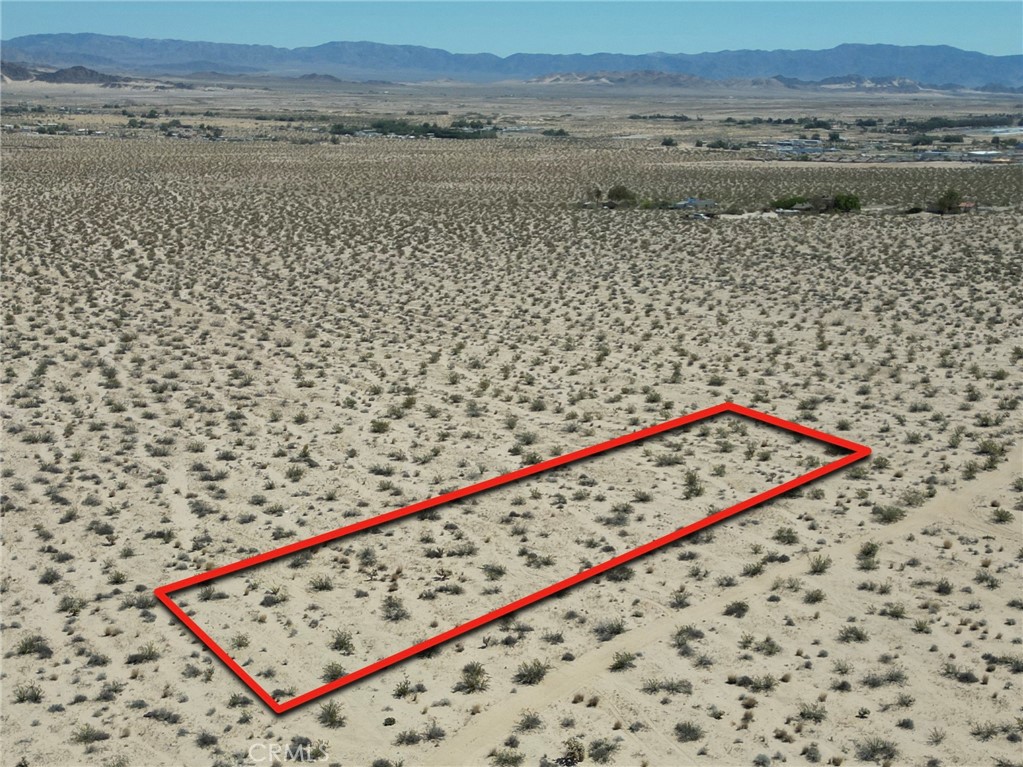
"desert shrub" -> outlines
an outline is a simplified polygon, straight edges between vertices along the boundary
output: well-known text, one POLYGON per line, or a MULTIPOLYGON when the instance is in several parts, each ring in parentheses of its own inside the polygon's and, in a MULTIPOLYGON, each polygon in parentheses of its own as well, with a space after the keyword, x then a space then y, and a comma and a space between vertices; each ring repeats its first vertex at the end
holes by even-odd
POLYGON ((14 698, 16 703, 38 703, 42 701, 43 697, 42 688, 36 684, 32 683, 15 687, 14 692, 14 698))
POLYGON ((346 717, 342 713, 341 705, 335 701, 330 701, 320 705, 317 715, 317 721, 326 727, 333 729, 343 727, 346 721, 346 717))
POLYGON ((73 732, 71 738, 72 742, 86 745, 111 738, 108 732, 102 731, 90 724, 86 723, 81 726, 73 732))
POLYGON ((327 683, 332 682, 346 675, 347 672, 344 666, 340 662, 332 661, 326 664, 321 675, 321 680, 327 683))
POLYGON ((826 709, 822 703, 804 703, 800 705, 799 714, 800 719, 813 722, 818 724, 824 721, 827 715, 826 709))
POLYGON ((518 767, 525 761, 525 755, 509 748, 503 749, 496 749, 490 752, 488 758, 495 767, 518 767))
POLYGON ((482 664, 476 662, 472 662, 467 664, 463 667, 460 680, 454 685, 453 690, 457 692, 472 693, 481 692, 487 689, 489 677, 482 664))
POLYGON ((1014 514, 1009 510, 1001 507, 994 510, 992 514, 992 521, 997 524, 1005 524, 1014 521, 1014 514))
POLYGON ((781 650, 781 646, 769 636, 754 646, 755 650, 769 657, 778 654, 781 650))
POLYGON ((703 638, 704 634, 703 631, 690 624, 678 627, 672 635, 672 645, 683 657, 687 657, 691 655, 693 651, 689 644, 691 641, 703 638))
POLYGON ((422 735, 416 731, 410 730, 399 732, 394 741, 395 745, 414 745, 420 743, 422 740, 422 735))
POLYGON ((496 564, 485 564, 480 567, 486 578, 491 581, 497 580, 504 576, 506 572, 506 568, 504 566, 496 564))
POLYGON ((764 569, 764 564, 761 560, 756 562, 748 563, 743 566, 741 573, 744 577, 754 577, 763 573, 764 569))
POLYGON ((865 630, 857 626, 845 626, 840 629, 838 636, 838 641, 845 643, 854 642, 864 642, 868 640, 869 636, 865 630))
POLYGON ((724 609, 724 615, 731 617, 743 618, 749 612, 749 606, 747 602, 743 601, 735 601, 728 604, 724 609))
POLYGON ((354 643, 350 631, 338 629, 333 632, 332 638, 330 644, 331 649, 339 652, 344 655, 351 655, 354 651, 354 643))
POLYGON ((513 676, 513 681, 520 684, 529 685, 534 685, 542 681, 550 669, 550 665, 539 660, 535 659, 528 662, 523 662, 513 676))
POLYGON ((978 677, 971 670, 958 667, 955 663, 948 662, 943 665, 942 675, 962 683, 975 683, 979 681, 978 677))
POLYGON ((892 684, 901 685, 905 683, 907 678, 905 673, 902 669, 896 668, 888 668, 867 673, 861 681, 869 688, 876 688, 892 684))
POLYGON ((626 630, 623 619, 617 618, 616 619, 604 620, 597 623, 592 629, 599 641, 604 642, 608 641, 621 634, 626 630))
POLYGON ((676 738, 681 742, 691 742, 699 740, 704 737, 704 730, 698 725, 689 721, 676 723, 674 730, 676 738))
POLYGON ((396 622, 409 618, 410 614, 403 604, 402 600, 392 594, 385 597, 382 605, 381 614, 384 619, 391 622, 396 622))
POLYGON ((424 730, 423 737, 424 739, 430 742, 434 742, 442 740, 446 737, 446 731, 434 721, 424 730))
POLYGON ((892 741, 886 740, 876 736, 872 736, 855 743, 856 757, 862 761, 873 761, 877 762, 894 760, 898 755, 898 750, 896 746, 892 741))
POLYGON ((629 652, 615 652, 613 660, 609 668, 612 672, 621 671, 635 667, 636 654, 629 652))
POLYGON ((827 597, 824 591, 820 589, 812 589, 804 593, 803 600, 806 604, 816 604, 822 601, 827 597))
POLYGON ((202 748, 209 748, 217 744, 219 739, 218 737, 204 730, 203 730, 196 736, 196 745, 202 748))
POLYGON ((41 635, 37 634, 22 638, 15 647, 15 654, 21 656, 33 654, 42 660, 52 656, 52 652, 46 639, 41 635))
POLYGON ((780 527, 775 533, 773 537, 774 540, 780 543, 788 545, 793 545, 798 543, 799 539, 798 535, 792 527, 780 527))
POLYGON ((159 708, 148 711, 145 717, 167 724, 176 724, 180 722, 180 715, 165 708, 159 708))
POLYGON ((656 694, 662 692, 673 694, 691 694, 693 689, 692 683, 685 680, 668 678, 663 680, 649 679, 644 681, 640 689, 645 693, 650 694, 656 694))
POLYGON ((979 569, 974 577, 974 582, 983 585, 989 589, 995 589, 1000 586, 1001 582, 993 573, 985 569, 979 569))
POLYGON ((690 605, 691 594, 690 593, 685 586, 680 586, 679 588, 672 592, 668 605, 675 609, 684 609, 690 605))
POLYGON ((333 590, 333 584, 331 579, 325 575, 319 575, 313 577, 310 581, 309 585, 311 590, 320 592, 333 590))
POLYGON ((613 756, 618 750, 620 746, 618 742, 607 739, 596 739, 590 742, 588 749, 588 755, 591 760, 598 764, 606 764, 612 761, 613 756))
POLYGON ((129 665, 135 665, 154 661, 160 658, 160 654, 154 643, 148 643, 136 652, 128 655, 125 662, 129 665))
POLYGON ((515 730, 521 732, 526 732, 538 729, 543 726, 543 722, 540 716, 535 711, 524 711, 516 725, 515 730))
POLYGON ((887 506, 875 505, 870 513, 879 521, 884 524, 890 524, 898 521, 904 518, 907 513, 905 509, 895 506, 887 506))
POLYGON ((817 575, 825 573, 830 568, 832 561, 830 557, 823 555, 816 555, 811 557, 809 565, 809 573, 813 575, 817 575))
POLYGON ((905 606, 901 603, 886 602, 884 606, 880 609, 879 614, 883 616, 895 619, 901 619, 905 617, 906 611, 905 606))

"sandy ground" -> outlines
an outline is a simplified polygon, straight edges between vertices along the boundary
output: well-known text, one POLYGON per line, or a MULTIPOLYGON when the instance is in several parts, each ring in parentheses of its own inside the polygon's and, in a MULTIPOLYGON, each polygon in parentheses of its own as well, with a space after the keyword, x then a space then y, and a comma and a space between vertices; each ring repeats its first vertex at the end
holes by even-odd
MULTIPOLYGON (((329 765, 536 765, 582 746, 587 762, 638 765, 894 764, 1007 765, 1020 762, 1021 420, 1020 176, 1010 168, 811 168, 652 163, 650 149, 630 142, 400 142, 373 139, 311 146, 9 136, 4 143, 3 600, 2 763, 14 765, 266 765, 269 747, 300 749, 329 765), (601 578, 278 718, 150 597, 155 586, 728 399, 871 445, 872 459, 637 563, 618 576, 601 578), (870 206, 923 203, 950 185, 1004 212, 962 217, 864 215, 686 220, 670 211, 580 211, 570 204, 584 189, 616 183, 751 206, 782 193, 853 190, 870 206), (466 665, 482 666, 484 688, 465 691, 466 665)), ((324 550, 303 566, 243 575, 187 602, 269 689, 300 690, 333 662, 348 668, 422 633, 612 553, 826 457, 773 433, 722 424, 504 492, 324 550), (410 617, 387 622, 381 612, 386 595, 399 596, 410 617), (351 633, 352 648, 332 649, 336 631, 351 633), (686 498, 690 470, 701 488, 686 498)))

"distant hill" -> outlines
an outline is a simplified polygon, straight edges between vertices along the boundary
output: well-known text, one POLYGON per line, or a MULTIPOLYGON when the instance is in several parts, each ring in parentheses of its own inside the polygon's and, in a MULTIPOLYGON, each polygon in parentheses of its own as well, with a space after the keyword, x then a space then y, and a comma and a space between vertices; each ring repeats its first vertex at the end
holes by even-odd
POLYGON ((299 80, 308 82, 331 83, 338 84, 345 82, 341 79, 332 75, 315 73, 309 73, 298 77, 299 80))
POLYGON ((925 90, 953 90, 963 88, 958 84, 934 85, 924 85, 908 78, 900 77, 877 77, 869 78, 858 75, 847 75, 845 76, 824 78, 818 81, 808 81, 778 76, 776 79, 787 87, 797 89, 804 89, 841 91, 845 90, 854 91, 891 92, 910 93, 925 90))
POLYGON ((54 83, 83 84, 100 84, 118 82, 124 78, 102 73, 82 66, 73 66, 68 68, 60 69, 54 72, 36 74, 35 79, 39 81, 54 83))
POLYGON ((28 81, 32 80, 51 83, 84 84, 106 84, 122 82, 125 78, 102 73, 82 66, 74 66, 53 71, 49 68, 42 70, 14 62, 2 61, 0 65, 0 73, 5 81, 28 81))
MULTIPOLYGON (((825 78, 815 81, 779 76, 768 78, 731 78, 724 80, 714 80, 687 75, 646 70, 628 72, 554 73, 526 81, 535 85, 565 85, 627 87, 637 88, 648 87, 687 89, 704 91, 721 90, 751 90, 764 91, 795 90, 821 92, 857 92, 916 93, 926 91, 954 91, 964 89, 960 84, 923 84, 907 78, 893 77, 868 78, 858 75, 825 78)), ((1006 86, 983 86, 979 89, 995 92, 1019 92, 1023 89, 1013 89, 1006 86)))
POLYGON ((531 79, 527 82, 535 84, 570 84, 648 86, 705 89, 719 86, 720 82, 692 75, 650 70, 620 72, 611 71, 555 73, 531 79))
POLYGON ((0 74, 5 80, 16 81, 26 81, 34 78, 34 74, 31 69, 23 65, 14 62, 2 61, 0 64, 0 74))
POLYGON ((645 70, 621 72, 567 73, 557 73, 529 80, 530 84, 546 85, 551 84, 568 84, 609 86, 675 88, 705 91, 710 90, 779 90, 800 87, 809 89, 815 87, 815 83, 787 78, 731 78, 724 80, 714 80, 691 75, 645 70))
POLYGON ((433 48, 365 42, 330 42, 319 46, 296 48, 137 38, 91 34, 26 35, 0 43, 5 60, 68 67, 80 65, 121 73, 185 73, 206 70, 237 73, 256 72, 295 76, 313 71, 350 80, 378 79, 416 81, 446 78, 465 81, 527 80, 557 73, 587 73, 653 71, 715 80, 772 78, 778 76, 809 81, 854 75, 867 79, 902 78, 921 83, 944 83, 972 87, 993 85, 1023 87, 1023 55, 993 56, 946 46, 906 46, 845 44, 826 50, 746 50, 691 54, 653 53, 637 55, 607 53, 589 54, 514 54, 503 58, 489 53, 459 54, 433 48))

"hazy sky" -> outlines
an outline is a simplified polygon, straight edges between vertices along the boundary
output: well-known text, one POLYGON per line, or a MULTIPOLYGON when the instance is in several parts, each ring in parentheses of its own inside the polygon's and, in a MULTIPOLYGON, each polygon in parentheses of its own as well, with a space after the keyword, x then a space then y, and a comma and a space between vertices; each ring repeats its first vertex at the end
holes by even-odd
POLYGON ((1 0, 0 33, 3 39, 36 33, 85 32, 141 37, 265 44, 286 47, 311 46, 334 40, 424 45, 459 52, 490 52, 502 55, 518 52, 698 52, 730 49, 827 48, 841 43, 942 44, 999 55, 1023 53, 1023 2, 916 0, 905 2, 845 2, 837 0, 714 2, 595 2, 591 0, 515 2, 432 2, 428 0, 413 2, 164 2, 157 0, 124 2, 1 0))

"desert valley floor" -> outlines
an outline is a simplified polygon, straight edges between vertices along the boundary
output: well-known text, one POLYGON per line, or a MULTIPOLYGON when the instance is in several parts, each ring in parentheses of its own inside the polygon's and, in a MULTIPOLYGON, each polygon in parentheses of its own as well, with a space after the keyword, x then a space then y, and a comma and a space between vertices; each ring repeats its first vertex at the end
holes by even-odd
MULTIPOLYGON (((1021 398, 1023 394, 1023 179, 1018 168, 958 163, 873 165, 765 162, 640 140, 506 136, 490 142, 343 137, 337 144, 9 134, 3 143, 3 382, 2 763, 6 765, 269 765, 270 750, 339 765, 536 765, 583 753, 587 764, 724 766, 793 764, 1020 765, 1023 731, 1021 398), (870 459, 286 714, 273 714, 152 596, 154 587, 724 401, 742 404, 872 447, 870 459), (652 194, 713 198, 737 213, 700 221, 674 210, 579 208, 586 190, 619 184, 652 194), (794 216, 756 212, 783 194, 858 194, 860 213, 794 216), (900 214, 951 187, 988 208, 977 215, 900 214)), ((339 542, 310 556, 239 574, 183 596, 183 603, 266 689, 286 698, 834 458, 818 444, 730 416, 339 542)))

